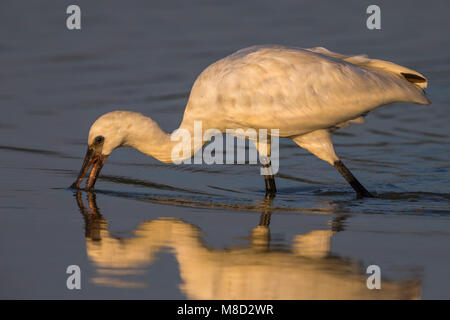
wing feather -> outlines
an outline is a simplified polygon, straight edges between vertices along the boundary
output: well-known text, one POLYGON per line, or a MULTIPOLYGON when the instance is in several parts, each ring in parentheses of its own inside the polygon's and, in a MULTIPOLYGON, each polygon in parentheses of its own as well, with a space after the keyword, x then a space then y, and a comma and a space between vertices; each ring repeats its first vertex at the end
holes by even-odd
POLYGON ((185 114, 185 119, 208 119, 209 126, 220 129, 231 128, 279 128, 281 136, 292 136, 320 129, 332 127, 354 119, 382 105, 398 101, 412 102, 426 104, 430 103, 421 88, 427 83, 419 80, 425 77, 415 71, 384 61, 371 59, 361 56, 348 57, 321 48, 305 49, 276 46, 260 46, 243 49, 211 65, 202 72, 194 84, 185 114), (413 76, 403 76, 402 73, 413 76))

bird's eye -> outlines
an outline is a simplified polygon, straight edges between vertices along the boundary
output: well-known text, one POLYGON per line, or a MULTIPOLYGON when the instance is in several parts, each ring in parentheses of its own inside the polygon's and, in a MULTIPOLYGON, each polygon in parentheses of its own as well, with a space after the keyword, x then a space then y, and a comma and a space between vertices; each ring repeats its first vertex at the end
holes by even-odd
POLYGON ((104 137, 102 136, 97 136, 94 141, 95 144, 100 144, 104 142, 104 137))

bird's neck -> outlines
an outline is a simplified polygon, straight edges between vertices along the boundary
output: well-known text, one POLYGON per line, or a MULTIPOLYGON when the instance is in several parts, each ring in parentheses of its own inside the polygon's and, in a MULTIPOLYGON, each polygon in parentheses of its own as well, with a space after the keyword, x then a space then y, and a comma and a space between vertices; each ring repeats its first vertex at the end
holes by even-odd
MULTIPOLYGON (((193 121, 183 121, 179 128, 170 134, 163 131, 158 124, 149 118, 145 117, 139 124, 133 128, 129 129, 128 136, 124 145, 133 147, 143 153, 153 157, 162 162, 169 163, 180 163, 185 160, 191 158, 207 142, 198 137, 198 133, 194 135, 195 131, 198 130, 195 126, 193 121)), ((199 137, 202 137, 201 132, 199 137)))

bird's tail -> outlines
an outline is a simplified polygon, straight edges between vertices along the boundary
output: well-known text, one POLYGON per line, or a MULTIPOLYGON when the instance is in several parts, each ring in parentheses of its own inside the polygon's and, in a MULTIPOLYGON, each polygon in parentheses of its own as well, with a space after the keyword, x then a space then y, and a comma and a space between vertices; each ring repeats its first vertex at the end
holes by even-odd
POLYGON ((310 48, 310 51, 321 54, 369 69, 375 70, 379 70, 393 74, 397 77, 405 80, 421 90, 413 90, 415 94, 409 97, 414 99, 411 102, 428 105, 432 102, 427 97, 424 91, 428 84, 428 82, 425 76, 415 71, 388 61, 386 61, 375 59, 371 59, 364 55, 348 56, 333 52, 322 47, 310 48))

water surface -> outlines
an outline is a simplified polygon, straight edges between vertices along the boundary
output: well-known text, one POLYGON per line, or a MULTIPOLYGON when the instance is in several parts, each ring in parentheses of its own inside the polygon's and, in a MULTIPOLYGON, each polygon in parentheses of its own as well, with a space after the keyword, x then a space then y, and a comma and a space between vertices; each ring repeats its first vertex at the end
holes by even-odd
POLYGON ((298 1, 230 1, 226 3, 170 1, 77 1, 82 9, 82 31, 67 31, 65 24, 67 1, 3 1, 0 5, 0 106, 2 113, 0 120, 0 298, 69 298, 209 299, 398 298, 450 298, 450 253, 450 173, 449 132, 450 74, 448 2, 436 1, 434 6, 418 1, 378 2, 382 10, 382 31, 369 31, 365 26, 365 10, 371 2, 347 1, 304 4, 298 1), (366 124, 339 130, 334 136, 336 151, 356 176, 377 198, 359 200, 337 171, 287 140, 280 141, 280 171, 277 177, 278 196, 272 201, 264 200, 264 182, 256 165, 165 165, 127 148, 112 153, 98 180, 96 193, 76 192, 67 188, 74 181, 82 162, 88 130, 92 122, 103 113, 117 109, 138 111, 152 117, 165 131, 172 131, 180 122, 192 83, 200 72, 211 63, 243 47, 269 43, 307 47, 320 46, 347 54, 364 54, 410 67, 428 76, 431 105, 393 104, 369 113, 366 124), (382 270, 382 291, 371 291, 366 288, 366 267, 376 263, 382 270), (76 264, 82 269, 82 290, 66 289, 67 266, 76 264))

